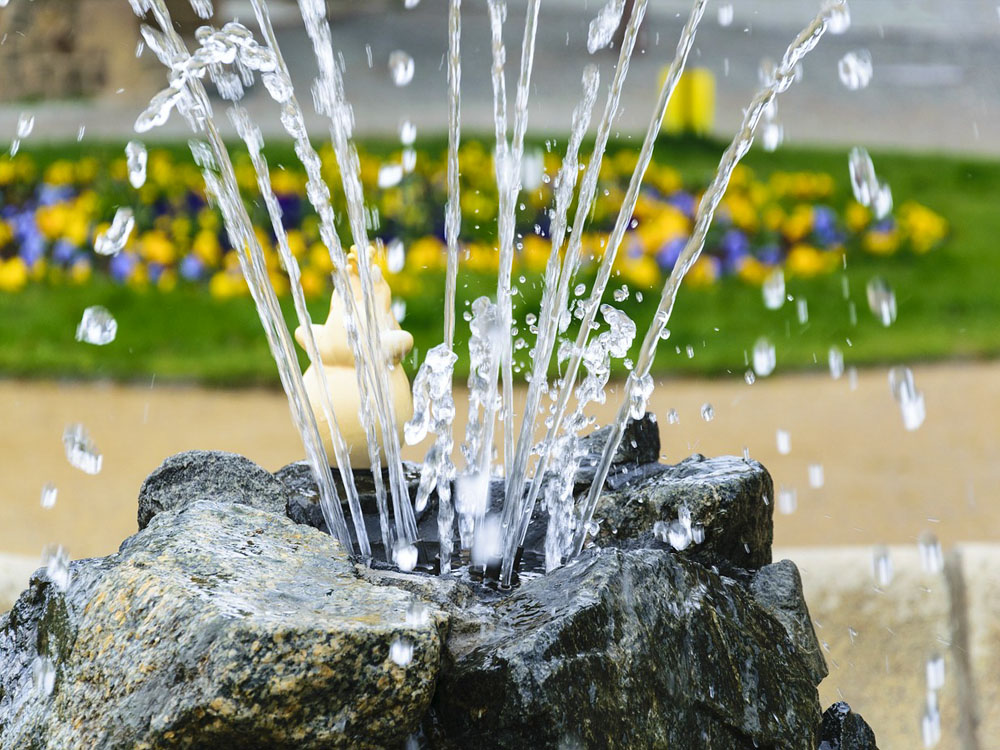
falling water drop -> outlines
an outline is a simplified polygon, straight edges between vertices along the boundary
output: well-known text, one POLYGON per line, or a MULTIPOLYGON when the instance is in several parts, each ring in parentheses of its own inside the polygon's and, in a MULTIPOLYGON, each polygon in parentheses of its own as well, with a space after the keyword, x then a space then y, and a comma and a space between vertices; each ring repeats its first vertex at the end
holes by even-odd
POLYGON ((881 220, 888 216, 892 212, 893 200, 890 186, 883 181, 879 181, 872 198, 872 209, 876 219, 881 220))
POLYGON ((49 482, 42 487, 40 500, 41 508, 50 509, 56 505, 58 491, 57 488, 53 483, 49 482))
POLYGON ((629 295, 629 291, 627 285, 621 285, 623 286, 613 291, 613 297, 616 302, 623 302, 628 299, 629 295))
POLYGON ((868 49, 859 49, 845 54, 838 63, 838 74, 841 82, 848 90, 858 90, 866 88, 869 84, 873 73, 872 57, 868 49))
POLYGON ((785 282, 782 269, 776 268, 770 272, 763 282, 762 291, 765 307, 772 310, 780 309, 786 300, 785 287, 785 282))
POLYGON ((394 238, 388 244, 386 248, 386 262, 388 271, 393 274, 398 273, 403 270, 405 263, 405 248, 402 240, 398 238, 394 238))
POLYGON ((802 325, 805 325, 809 319, 808 304, 807 300, 803 298, 796 299, 796 309, 798 322, 802 325))
POLYGON ((612 42, 614 35, 620 24, 626 0, 609 0, 589 25, 587 47, 590 55, 606 47, 612 42))
POLYGON ((51 658, 42 655, 36 656, 32 664, 32 685, 34 693, 43 698, 51 695, 54 689, 56 673, 55 665, 51 658))
POLYGON ((776 365, 776 353, 774 344, 767 337, 759 337, 755 343, 753 351, 753 369, 758 376, 765 377, 772 373, 776 365))
POLYGON ((932 748, 938 745, 941 738, 940 711, 937 704, 936 692, 930 691, 928 694, 924 713, 921 722, 921 727, 923 743, 925 748, 932 748))
POLYGON ((756 381, 756 376, 753 369, 748 369, 744 374, 744 379, 747 385, 753 385, 756 381))
POLYGON ((16 137, 19 139, 24 139, 30 136, 33 130, 35 123, 35 116, 27 112, 23 112, 19 116, 16 133, 16 137))
POLYGON ((43 551, 42 556, 42 563, 46 570, 46 574, 59 591, 66 592, 69 588, 72 578, 69 564, 69 558, 65 549, 60 545, 47 545, 43 551))
POLYGON ((400 183, 404 174, 404 170, 402 164, 386 164, 379 167, 377 181, 378 187, 384 189, 394 187, 400 183))
POLYGON ((398 87, 403 87, 407 85, 412 81, 415 70, 415 66, 413 58, 407 53, 401 50, 397 50, 390 53, 388 65, 393 83, 398 87))
POLYGON ((108 344, 115 340, 117 329, 117 322, 106 308, 99 306, 93 306, 86 308, 77 327, 75 337, 77 341, 99 346, 108 344))
POLYGON ((130 184, 137 189, 144 185, 146 178, 146 172, 148 156, 145 146, 141 142, 135 141, 129 141, 126 147, 126 153, 130 184))
POLYGON ((668 424, 675 424, 679 423, 679 416, 677 410, 672 408, 667 411, 667 420, 668 424))
POLYGON ((831 346, 828 353, 828 363, 831 376, 834 380, 841 378, 844 372, 845 365, 843 352, 836 346, 831 346))
POLYGON ((935 535, 928 532, 923 532, 918 539, 918 547, 922 570, 926 573, 931 574, 938 574, 944 569, 943 554, 941 544, 935 535))
POLYGON ((784 133, 782 124, 774 120, 764 123, 761 129, 761 142, 764 150, 769 153, 776 151, 783 141, 784 133))
POLYGON ((422 627, 429 623, 430 619, 430 611, 426 604, 419 601, 412 601, 408 606, 406 614, 406 623, 411 626, 418 627, 422 627))
POLYGON ((862 205, 869 206, 878 188, 878 181, 872 160, 866 149, 859 147, 853 147, 849 153, 848 164, 852 190, 855 200, 862 205))
POLYGON ((944 688, 945 678, 945 661, 943 656, 939 654, 934 654, 926 661, 926 678, 928 690, 936 691, 944 688))
POLYGON ((781 487, 778 493, 777 500, 777 504, 779 512, 786 515, 794 513, 797 508, 797 493, 795 489, 781 487))
POLYGON ((734 8, 732 3, 723 3, 718 8, 718 22, 720 26, 727 27, 732 24, 734 17, 734 8))
POLYGON ((391 643, 390 650, 390 658, 398 665, 404 667, 410 664, 412 660, 414 650, 413 643, 407 639, 403 638, 398 638, 391 643))
POLYGON ((392 314, 397 323, 401 323, 405 320, 407 307, 405 300, 398 299, 392 301, 390 308, 392 314))
POLYGON ((843 34, 850 28, 851 22, 850 14, 848 4, 845 0, 828 0, 824 7, 829 11, 827 23, 827 29, 830 34, 837 35, 843 34))
POLYGON ((776 432, 776 445, 778 453, 782 455, 788 455, 791 450, 791 445, 790 434, 787 430, 779 429, 776 432))
POLYGON ((397 543, 394 552, 394 559, 399 569, 405 572, 410 572, 416 567, 418 556, 418 551, 416 546, 412 544, 401 543, 397 543))
POLYGON ((701 410, 701 416, 704 421, 709 422, 713 420, 715 415, 714 409, 711 404, 706 402, 702 405, 701 410))
POLYGON ((893 567, 892 562, 888 548, 882 545, 874 547, 873 554, 873 577, 878 586, 884 587, 890 584, 893 578, 893 567))
POLYGON ((905 429, 912 431, 918 429, 924 422, 926 415, 926 411, 923 393, 916 388, 912 372, 908 367, 894 367, 889 372, 889 382, 890 390, 900 407, 905 429))
POLYGON ((876 276, 869 281, 866 287, 867 300, 871 311, 884 327, 888 327, 895 322, 897 313, 896 298, 893 290, 883 277, 876 276))
POLYGON ((405 120, 400 124, 399 133, 400 142, 404 145, 410 146, 415 142, 417 134, 417 129, 415 124, 409 120, 405 120))
POLYGON ((90 437, 86 429, 80 424, 73 424, 66 427, 63 436, 63 443, 67 459, 71 465, 87 474, 94 475, 98 474, 101 470, 103 458, 90 437))
POLYGON ((420 0, 404 0, 404 9, 413 9, 419 4, 420 0))
POLYGON ((808 466, 808 474, 810 487, 817 489, 822 488, 825 482, 824 471, 822 464, 815 463, 808 466))
POLYGON ((126 245, 135 225, 135 219, 131 208, 121 206, 116 213, 109 228, 95 238, 94 250, 97 254, 109 256, 118 254, 126 245))

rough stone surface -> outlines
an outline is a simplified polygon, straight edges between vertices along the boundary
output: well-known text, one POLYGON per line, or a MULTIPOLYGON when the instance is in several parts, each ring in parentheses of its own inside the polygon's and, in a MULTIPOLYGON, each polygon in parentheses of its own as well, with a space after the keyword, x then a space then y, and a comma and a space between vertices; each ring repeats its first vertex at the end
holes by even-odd
POLYGON ((594 747, 686 747, 738 749, 760 747, 815 749, 820 709, 811 667, 778 621, 757 605, 740 584, 666 551, 605 549, 549 574, 529 581, 482 612, 464 615, 467 624, 452 631, 426 732, 440 748, 594 747))
POLYGON ((820 732, 820 739, 819 750, 877 750, 875 734, 860 715, 852 712, 850 706, 845 702, 839 702, 834 704, 823 714, 820 732))
POLYGON ((681 554, 729 573, 731 569, 754 570, 770 563, 773 534, 773 485, 770 475, 760 463, 733 457, 709 458, 696 454, 675 465, 663 465, 659 473, 635 481, 620 489, 604 492, 593 516, 599 522, 598 543, 606 545, 632 539, 652 530, 655 522, 676 520, 682 505, 690 511, 692 524, 701 524, 705 531, 704 542, 690 546, 681 554))
POLYGON ((165 510, 179 509, 190 503, 203 499, 225 504, 229 503, 246 505, 281 515, 285 513, 286 495, 285 486, 271 474, 245 457, 226 452, 193 450, 171 456, 147 477, 140 490, 138 502, 138 525, 140 530, 146 527, 155 515, 165 510))
MULTIPOLYGON (((613 460, 614 475, 632 468, 648 465, 655 465, 659 461, 660 445, 659 431, 655 415, 647 412, 641 420, 629 420, 624 435, 613 460)), ((590 484, 596 473, 596 467, 612 429, 609 425, 582 437, 578 449, 583 454, 580 463, 576 478, 577 484, 590 484)))
POLYGON ((310 748, 399 746, 417 726, 430 701, 440 657, 441 613, 431 605, 425 624, 407 624, 406 613, 413 596, 392 587, 375 587, 362 580, 338 545, 329 536, 251 507, 195 501, 176 511, 164 511, 112 556, 72 563, 72 586, 62 594, 43 570, 0 623, 0 748, 310 748), (55 688, 48 698, 32 688, 32 664, 39 653, 51 656, 56 666, 55 688), (413 661, 405 668, 390 659, 390 645, 401 637, 414 644, 413 661))
POLYGON ((806 662, 815 685, 819 684, 828 673, 827 666, 821 652, 802 590, 802 582, 797 568, 791 560, 783 560, 763 567, 754 574, 749 583, 749 590, 754 599, 780 622, 806 662))

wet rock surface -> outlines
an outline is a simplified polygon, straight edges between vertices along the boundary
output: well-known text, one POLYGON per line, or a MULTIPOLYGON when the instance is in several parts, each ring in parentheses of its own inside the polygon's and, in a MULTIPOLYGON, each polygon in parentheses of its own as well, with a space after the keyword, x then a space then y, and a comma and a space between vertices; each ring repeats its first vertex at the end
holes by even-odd
MULTIPOLYGON (((821 713, 816 686, 826 671, 792 562, 770 563, 770 476, 755 462, 694 457, 675 466, 647 462, 659 452, 654 423, 648 419, 631 424, 630 450, 609 476, 598 543, 575 562, 543 576, 522 571, 520 585, 508 592, 460 573, 446 577, 409 574, 351 561, 332 538, 311 527, 322 523, 308 466, 293 463, 273 476, 253 464, 241 475, 230 456, 196 451, 168 459, 144 484, 140 504, 154 511, 148 525, 108 558, 74 562, 70 589, 61 592, 43 569, 0 624, 0 746, 53 748, 398 747, 413 734, 423 746, 447 748, 584 747, 817 748, 821 713), (705 528, 704 541, 679 552, 651 533, 656 521, 676 517, 682 503, 705 528), (51 696, 32 686, 38 657, 51 657, 56 675, 51 696), (389 653, 399 641, 413 646, 412 662, 399 664, 389 653), (251 486, 260 486, 261 498, 245 498, 251 486)), ((359 472, 356 476, 372 539, 377 535, 373 481, 359 472)), ((539 511, 528 538, 537 542, 546 517, 539 511)), ((427 510, 418 529, 431 534, 437 515, 427 510)))
POLYGON ((440 655, 442 617, 432 605, 420 624, 407 624, 407 611, 413 597, 396 588, 371 586, 358 576, 351 562, 331 537, 281 517, 238 504, 224 505, 198 500, 177 511, 161 511, 143 531, 127 540, 115 556, 73 562, 71 586, 63 593, 42 570, 0 625, 0 748, 306 748, 398 746, 417 727, 431 699, 440 655), (37 657, 51 658, 56 671, 51 695, 33 687, 33 669, 37 657), (389 657, 392 644, 401 638, 413 645, 412 661, 405 668, 389 657))
POLYGON ((818 750, 877 750, 875 734, 862 717, 852 711, 846 702, 839 702, 834 704, 823 714, 819 742, 818 750))
POLYGON ((140 530, 146 527, 155 515, 165 510, 178 510, 189 504, 201 499, 222 503, 239 503, 274 513, 284 514, 286 502, 286 489, 273 475, 243 456, 221 451, 192 450, 169 457, 147 477, 140 490, 138 501, 138 525, 140 530))

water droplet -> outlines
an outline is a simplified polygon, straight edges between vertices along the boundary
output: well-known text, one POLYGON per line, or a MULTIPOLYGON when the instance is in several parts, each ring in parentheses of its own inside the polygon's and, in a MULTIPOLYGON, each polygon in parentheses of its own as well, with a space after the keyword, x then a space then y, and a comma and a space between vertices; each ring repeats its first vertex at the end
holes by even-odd
POLYGON ((584 284, 580 283, 574 289, 574 294, 578 297, 582 296, 586 292, 586 288, 584 284))
POLYGON ((56 504, 58 492, 57 487, 51 482, 46 484, 42 487, 40 500, 41 508, 50 509, 56 504))
POLYGON ((84 138, 86 130, 86 126, 81 124, 79 127, 77 135, 77 142, 81 142, 84 138))
POLYGON ((417 159, 417 151, 412 148, 407 148, 403 150, 401 157, 401 162, 404 173, 408 174, 413 172, 415 168, 417 159))
POLYGON ((407 307, 405 300, 398 299, 392 301, 390 308, 394 318, 398 323, 402 323, 405 320, 407 307))
POLYGON ((411 9, 415 8, 419 4, 420 0, 404 0, 404 9, 411 9))
POLYGON ((418 558, 418 551, 415 545, 411 544, 397 543, 394 550, 394 558, 399 569, 405 572, 410 572, 415 568, 418 558))
POLYGON ((687 548, 693 540, 689 523, 685 524, 680 520, 675 520, 670 522, 667 533, 667 539, 670 545, 676 550, 681 551, 687 548))
POLYGON ((872 57, 868 49, 859 49, 845 54, 838 63, 838 74, 841 82, 848 90, 858 90, 866 88, 869 84, 873 73, 872 57))
POLYGON ((923 742, 925 748, 930 748, 934 747, 939 743, 941 736, 940 712, 937 703, 936 694, 932 691, 928 694, 925 710, 921 720, 921 729, 923 742))
POLYGON ((405 667, 412 661, 414 649, 413 643, 407 639, 400 638, 393 641, 390 647, 390 657, 397 665, 405 667))
POLYGON ((753 351, 753 369, 759 377, 766 377, 772 373, 776 365, 776 353, 774 345, 770 340, 765 337, 761 337, 755 343, 753 351))
POLYGON ((747 385, 753 385, 756 381, 756 377, 754 372, 752 369, 748 369, 744 375, 744 379, 747 385))
POLYGON ((828 0, 824 7, 828 14, 827 19, 827 29, 830 34, 837 35, 843 34, 850 28, 851 22, 849 8, 846 0, 828 0))
POLYGON ((33 130, 35 123, 35 116, 27 112, 22 112, 19 116, 16 133, 16 138, 22 140, 30 136, 33 130))
POLYGON ((679 423, 679 416, 677 410, 672 408, 667 411, 667 420, 668 424, 675 424, 679 423))
POLYGON ((934 534, 925 531, 918 539, 918 549, 921 562, 921 566, 924 572, 930 574, 937 574, 943 571, 944 565, 942 548, 940 542, 934 534))
POLYGON ((896 298, 893 290, 883 277, 876 276, 869 281, 866 287, 867 301, 871 311, 884 327, 888 327, 895 322, 897 314, 896 298))
POLYGON ((407 608, 406 617, 406 623, 411 626, 420 627, 427 625, 430 620, 430 610, 424 603, 417 601, 412 601, 407 608))
POLYGON ((47 656, 36 656, 32 664, 32 685, 34 693, 41 697, 47 697, 51 695, 54 689, 56 673, 54 662, 47 656))
POLYGON ((889 551, 887 547, 880 545, 874 548, 873 553, 873 576, 876 582, 880 587, 884 587, 891 583, 893 576, 893 567, 889 551))
POLYGON ((764 304, 767 309, 775 310, 781 308, 786 299, 785 288, 785 282, 782 269, 777 268, 772 270, 763 282, 762 289, 764 304))
POLYGON ((384 189, 398 185, 402 179, 404 174, 403 166, 400 164, 387 164, 380 166, 377 178, 378 187, 384 189))
POLYGON ((784 132, 783 127, 778 121, 768 121, 763 124, 761 128, 761 140, 763 148, 766 152, 773 152, 777 150, 783 141, 784 132))
POLYGON ((808 467, 808 474, 810 487, 817 489, 822 488, 825 482, 824 471, 822 464, 810 464, 808 467))
POLYGON ((790 434, 787 430, 779 429, 776 432, 776 445, 778 453, 782 455, 788 455, 791 450, 791 445, 790 434))
POLYGON ((734 17, 734 8, 732 3, 723 3, 718 8, 718 22, 720 26, 727 27, 732 24, 734 17))
POLYGON ((63 436, 63 443, 67 459, 72 466, 94 476, 100 472, 102 464, 102 456, 91 439, 86 429, 80 424, 72 424, 66 427, 63 436))
POLYGON ((141 142, 135 141, 129 141, 126 147, 126 153, 130 184, 137 189, 142 187, 146 179, 146 172, 148 156, 146 148, 141 142))
POLYGON ((109 228, 95 238, 94 250, 97 254, 109 256, 118 254, 126 245, 135 225, 135 219, 131 208, 125 207, 119 207, 109 228))
POLYGON ((881 220, 888 216, 891 212, 893 207, 893 200, 890 185, 880 180, 872 197, 872 202, 871 206, 876 219, 881 220))
POLYGON ((652 531, 657 540, 663 543, 668 543, 668 535, 669 527, 666 522, 659 520, 654 522, 652 531))
POLYGON ((777 506, 780 513, 787 515, 794 513, 797 508, 797 493, 795 489, 790 489, 782 487, 778 492, 777 501, 777 506))
POLYGON ((402 144, 407 146, 411 145, 415 142, 417 134, 417 127, 411 120, 405 120, 400 124, 399 133, 399 137, 402 144))
POLYGON ((390 273, 398 273, 403 270, 405 263, 405 248, 402 240, 398 238, 394 238, 387 243, 386 252, 386 262, 387 268, 390 273))
POLYGON ((393 83, 398 87, 402 87, 407 85, 412 81, 415 70, 415 66, 413 58, 407 53, 401 50, 397 50, 390 53, 388 65, 393 83))
POLYGON ((99 306, 92 306, 85 310, 77 327, 75 337, 77 341, 97 345, 105 345, 114 341, 117 331, 117 322, 106 308, 99 306))
POLYGON ((701 408, 701 415, 704 421, 709 422, 714 419, 715 414, 713 406, 709 403, 704 403, 701 408))
POLYGON ((64 592, 68 590, 71 582, 71 574, 68 554, 61 545, 47 545, 43 551, 42 556, 42 563, 46 570, 46 574, 59 591, 64 592))
POLYGON ((849 152, 848 163, 853 195, 859 204, 866 206, 870 206, 875 193, 878 189, 878 180, 872 160, 866 149, 859 147, 855 147, 849 152))
POLYGON ((613 297, 616 302, 623 302, 628 299, 629 295, 629 291, 627 285, 622 285, 622 287, 614 290, 613 293, 613 297))
POLYGON ((606 47, 612 42, 614 35, 620 24, 626 0, 609 0, 589 25, 587 47, 590 55, 606 47))
POLYGON ((842 351, 836 346, 831 346, 828 353, 828 365, 831 376, 834 380, 841 378, 844 372, 844 356, 842 351))
POLYGON ((900 407, 905 428, 910 431, 918 429, 924 422, 926 415, 926 411, 923 393, 916 388, 912 372, 908 367, 894 367, 889 372, 889 382, 890 390, 900 407))
POLYGON ((644 417, 649 398, 654 390, 654 381, 652 375, 647 374, 636 379, 632 391, 630 401, 630 416, 635 420, 640 420, 644 417))
POLYGON ((945 661, 943 656, 939 654, 934 654, 926 661, 926 678, 928 690, 936 691, 940 690, 944 687, 945 679, 945 661))
POLYGON ((797 320, 801 325, 805 325, 808 321, 809 317, 807 299, 801 298, 796 301, 797 320))

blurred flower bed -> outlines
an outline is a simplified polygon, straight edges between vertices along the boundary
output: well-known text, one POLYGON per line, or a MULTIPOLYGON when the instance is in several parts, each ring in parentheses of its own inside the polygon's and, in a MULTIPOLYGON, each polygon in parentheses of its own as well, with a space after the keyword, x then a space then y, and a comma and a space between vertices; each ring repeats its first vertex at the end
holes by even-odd
MULTIPOLYGON (((137 192, 129 184, 125 156, 104 161, 92 156, 37 164, 28 151, 0 162, 0 291, 15 292, 32 283, 81 284, 100 274, 131 287, 169 290, 180 284, 203 286, 214 297, 227 299, 247 292, 218 212, 206 202, 199 170, 182 151, 152 149, 149 154, 147 181, 137 192), (119 204, 133 208, 137 224, 123 252, 108 258, 94 253, 94 237, 106 230, 119 204)), ((876 222, 869 210, 848 197, 846 163, 843 176, 814 172, 780 172, 760 179, 747 167, 738 167, 710 232, 705 252, 688 274, 688 285, 708 286, 727 274, 758 285, 777 267, 790 277, 812 277, 839 269, 848 253, 926 253, 941 243, 948 233, 948 222, 930 208, 905 199, 891 217, 876 222)), ((442 147, 379 153, 361 151, 362 179, 372 218, 372 236, 382 241, 382 262, 395 293, 404 299, 420 296, 425 274, 444 274, 443 207, 446 201, 446 156, 442 147)), ((653 161, 615 266, 622 281, 637 289, 660 288, 688 237, 703 184, 691 184, 673 167, 653 161)), ((496 188, 491 153, 481 142, 469 141, 461 147, 463 273, 496 274, 496 188)), ((300 262, 304 291, 311 298, 328 292, 330 256, 320 241, 318 221, 305 196, 305 175, 290 155, 284 164, 271 159, 272 185, 282 207, 291 250, 300 262)), ((541 273, 552 249, 547 236, 553 179, 561 163, 559 154, 537 147, 526 152, 518 217, 517 273, 541 273)), ((584 280, 601 255, 635 164, 635 149, 623 148, 605 156, 595 206, 582 243, 590 264, 581 270, 584 280)), ((262 201, 247 199, 279 295, 288 291, 262 201)), ((248 158, 235 155, 237 178, 248 197, 256 194, 256 180, 248 158)), ((327 183, 335 188, 341 183, 331 150, 321 150, 327 183)), ((334 188, 337 215, 345 218, 345 209, 334 188)), ((343 220, 344 244, 351 245, 343 220)))

